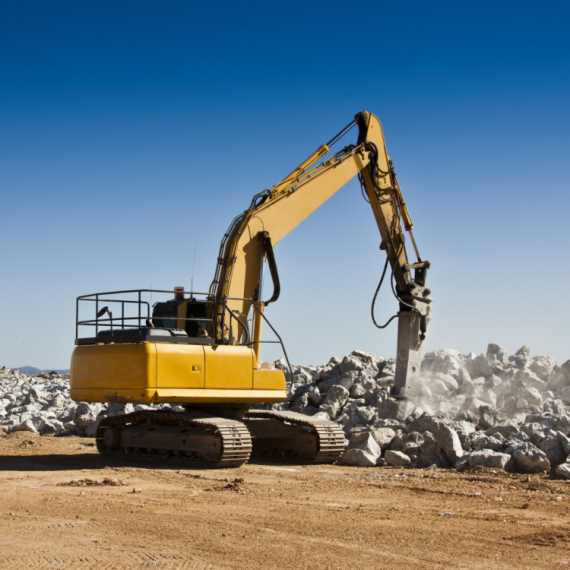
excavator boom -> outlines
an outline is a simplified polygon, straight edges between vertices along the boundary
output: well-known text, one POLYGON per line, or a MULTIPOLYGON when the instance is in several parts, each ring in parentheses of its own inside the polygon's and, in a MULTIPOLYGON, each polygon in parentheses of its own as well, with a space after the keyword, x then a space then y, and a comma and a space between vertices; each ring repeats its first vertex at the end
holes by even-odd
POLYGON ((220 335, 230 344, 241 342, 250 314, 253 319, 253 342, 258 359, 263 307, 277 298, 279 289, 272 249, 284 237, 354 177, 359 176, 363 185, 381 236, 381 248, 386 252, 392 271, 396 294, 400 302, 396 377, 393 396, 404 398, 409 395, 419 375, 425 334, 430 315, 431 294, 424 284, 429 262, 421 260, 412 232, 413 225, 388 154, 380 121, 372 113, 363 112, 356 115, 355 120, 328 143, 319 147, 312 155, 274 187, 256 196, 249 209, 235 219, 222 240, 215 277, 210 287, 211 311, 220 335), (323 162, 315 164, 329 153, 330 147, 356 125, 359 130, 357 144, 348 146, 323 162), (272 298, 265 302, 261 299, 264 261, 268 259, 276 291, 272 298), (227 306, 243 326, 233 328, 231 335, 227 323, 222 323, 215 313, 215 307, 227 306), (415 262, 410 264, 405 243, 405 231, 409 234, 416 258, 415 262))

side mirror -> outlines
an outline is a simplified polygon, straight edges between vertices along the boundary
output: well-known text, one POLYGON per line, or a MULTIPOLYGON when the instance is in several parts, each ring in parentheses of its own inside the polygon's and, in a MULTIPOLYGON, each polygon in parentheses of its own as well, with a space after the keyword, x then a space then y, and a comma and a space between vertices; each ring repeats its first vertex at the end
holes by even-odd
POLYGON ((104 307, 98 311, 97 316, 97 318, 99 318, 103 316, 106 312, 109 312, 108 306, 106 306, 104 307))

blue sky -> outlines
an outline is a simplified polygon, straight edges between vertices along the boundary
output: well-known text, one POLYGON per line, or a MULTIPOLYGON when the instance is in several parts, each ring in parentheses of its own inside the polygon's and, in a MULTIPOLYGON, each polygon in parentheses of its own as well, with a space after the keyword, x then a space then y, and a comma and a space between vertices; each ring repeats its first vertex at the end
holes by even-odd
MULTIPOLYGON (((453 347, 465 352, 483 352, 490 341, 514 350, 527 343, 533 354, 550 354, 560 361, 570 358, 567 328, 570 312, 562 293, 570 276, 568 254, 570 42, 568 32, 570 9, 564 2, 358 2, 290 2, 285 6, 256 2, 92 2, 27 1, 0 4, 0 172, 2 267, 0 286, 0 365, 66 368, 73 348, 76 295, 123 288, 189 286, 196 246, 194 286, 206 291, 213 276, 219 243, 231 219, 246 208, 255 193, 273 185, 363 110, 374 112, 383 123, 388 148, 413 219, 420 252, 433 266, 428 278, 436 303, 426 348, 453 347)), ((373 216, 353 181, 276 247, 283 296, 267 313, 284 338, 293 362, 316 364, 359 348, 386 356, 395 354, 396 328, 378 332, 370 322, 370 303, 384 261, 373 216)), ((396 302, 387 293, 378 299, 379 318, 393 314, 396 302)))

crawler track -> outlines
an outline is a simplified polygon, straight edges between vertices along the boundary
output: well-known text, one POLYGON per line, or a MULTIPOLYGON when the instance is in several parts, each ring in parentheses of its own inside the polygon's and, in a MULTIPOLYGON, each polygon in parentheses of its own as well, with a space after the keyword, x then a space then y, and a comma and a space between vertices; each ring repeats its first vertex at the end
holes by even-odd
POLYGON ((298 457, 303 463, 335 463, 344 451, 344 435, 342 429, 333 422, 314 418, 293 412, 254 410, 246 413, 243 422, 220 417, 213 417, 201 412, 142 411, 120 416, 104 418, 99 425, 96 436, 97 448, 101 454, 137 461, 172 464, 192 467, 203 466, 220 468, 241 466, 249 460, 252 450, 259 452, 286 452, 298 457))
POLYGON ((287 411, 254 410, 247 413, 245 422, 253 436, 254 452, 258 449, 271 450, 272 443, 295 452, 303 459, 311 463, 333 463, 337 461, 345 450, 345 441, 344 434, 340 426, 331 421, 313 418, 299 413, 287 411), (274 435, 266 440, 265 435, 274 435))
POLYGON ((251 436, 243 423, 229 419, 188 412, 142 411, 125 415, 105 418, 101 422, 97 430, 96 439, 97 448, 101 454, 145 461, 167 460, 172 463, 193 466, 201 465, 220 468, 231 467, 238 467, 248 461, 252 448, 251 436))

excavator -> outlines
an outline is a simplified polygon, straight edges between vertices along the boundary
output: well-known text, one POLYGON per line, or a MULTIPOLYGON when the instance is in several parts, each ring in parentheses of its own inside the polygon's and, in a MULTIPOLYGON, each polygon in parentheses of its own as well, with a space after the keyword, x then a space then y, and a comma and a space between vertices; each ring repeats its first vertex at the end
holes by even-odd
POLYGON ((412 232, 413 225, 386 148, 381 122, 375 115, 361 111, 352 122, 271 189, 256 194, 248 208, 233 220, 221 243, 214 279, 207 293, 186 292, 180 287, 170 290, 134 290, 92 294, 76 298, 76 346, 71 359, 71 397, 76 401, 136 405, 136 411, 104 417, 97 428, 96 442, 99 452, 105 455, 168 459, 217 467, 237 467, 248 461, 252 451, 294 454, 306 463, 334 463, 345 450, 344 431, 333 421, 289 411, 262 409, 259 405, 286 401, 288 393, 288 379, 282 368, 259 360, 262 342, 279 342, 283 348, 290 381, 293 375, 281 338, 265 314, 266 307, 277 300, 281 290, 273 247, 350 180, 358 176, 365 199, 370 205, 381 236, 380 249, 386 252, 386 262, 372 305, 373 322, 380 328, 374 318, 374 302, 390 264, 390 284, 399 304, 397 351, 392 397, 403 405, 418 381, 426 332, 431 314, 431 292, 426 286, 426 273, 431 264, 420 257, 412 232), (328 158, 330 148, 357 125, 358 139, 328 158), (263 287, 268 268, 273 285, 272 295, 265 301, 263 287), (264 325, 272 330, 277 341, 261 340, 264 325), (415 260, 408 259, 405 231, 415 252, 415 260), (172 297, 162 301, 154 301, 161 295, 172 297))

